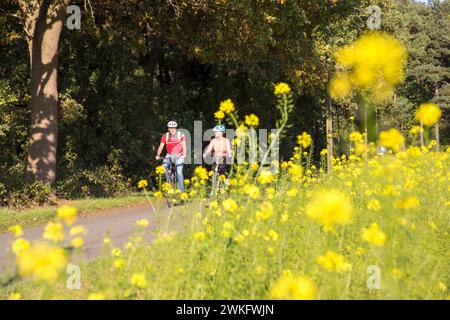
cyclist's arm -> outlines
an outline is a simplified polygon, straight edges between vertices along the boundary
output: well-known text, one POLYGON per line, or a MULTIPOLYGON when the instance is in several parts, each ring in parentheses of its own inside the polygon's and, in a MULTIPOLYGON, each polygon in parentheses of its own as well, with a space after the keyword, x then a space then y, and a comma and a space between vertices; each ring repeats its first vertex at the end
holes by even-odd
POLYGON ((229 139, 226 139, 226 155, 227 157, 231 157, 231 144, 229 139))
POLYGON ((208 146, 203 154, 203 157, 206 157, 211 151, 213 147, 214 142, 214 138, 213 140, 211 140, 208 146))
POLYGON ((165 145, 166 144, 161 142, 159 146, 157 151, 157 155, 155 156, 160 157, 162 152, 165 145))
POLYGON ((187 149, 186 145, 186 141, 184 140, 181 141, 182 147, 182 157, 185 158, 186 156, 186 149, 187 149))

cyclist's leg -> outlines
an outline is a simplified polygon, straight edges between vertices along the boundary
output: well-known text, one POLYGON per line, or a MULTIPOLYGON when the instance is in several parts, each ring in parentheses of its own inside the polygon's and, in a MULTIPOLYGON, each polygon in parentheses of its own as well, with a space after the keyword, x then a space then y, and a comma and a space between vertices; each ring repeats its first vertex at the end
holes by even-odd
POLYGON ((229 186, 229 182, 227 178, 226 179, 230 166, 227 162, 227 158, 226 160, 225 157, 221 165, 220 166, 219 171, 220 169, 220 175, 224 175, 225 176, 224 183, 227 186, 229 186))
POLYGON ((177 177, 179 189, 182 192, 184 192, 184 178, 183 173, 184 159, 182 158, 177 158, 175 164, 176 162, 176 167, 177 177))
POLYGON ((165 169, 165 177, 167 182, 169 179, 170 171, 169 173, 170 169, 170 160, 171 162, 169 155, 166 155, 164 159, 162 164, 165 169))

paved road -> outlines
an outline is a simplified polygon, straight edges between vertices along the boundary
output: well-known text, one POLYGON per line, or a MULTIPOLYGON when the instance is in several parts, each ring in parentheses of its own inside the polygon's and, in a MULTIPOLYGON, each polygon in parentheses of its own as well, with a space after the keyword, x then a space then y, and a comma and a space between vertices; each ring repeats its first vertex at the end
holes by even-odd
MULTIPOLYGON (((87 235, 85 236, 84 253, 84 258, 91 259, 101 254, 104 247, 103 238, 107 233, 115 247, 122 247, 128 242, 136 227, 135 222, 141 219, 147 219, 150 223, 145 234, 145 240, 150 243, 154 237, 151 231, 155 229, 158 225, 165 224, 169 215, 173 218, 177 216, 181 210, 185 210, 187 206, 177 206, 170 209, 166 207, 160 207, 158 216, 162 218, 157 218, 150 205, 146 204, 135 207, 123 209, 116 209, 103 212, 95 213, 77 219, 76 225, 83 225, 87 230, 87 235)), ((2 233, 0 236, 0 270, 12 262, 11 244, 14 240, 12 233, 2 233)), ((24 237, 30 241, 42 239, 42 235, 45 225, 24 230, 24 237)))

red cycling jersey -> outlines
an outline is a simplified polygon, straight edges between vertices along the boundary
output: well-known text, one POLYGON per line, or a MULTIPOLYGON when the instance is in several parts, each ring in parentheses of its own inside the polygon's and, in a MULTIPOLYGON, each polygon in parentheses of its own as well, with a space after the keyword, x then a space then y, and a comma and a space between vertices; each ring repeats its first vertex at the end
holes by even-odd
POLYGON ((173 135, 168 134, 164 134, 161 139, 161 143, 167 144, 166 145, 167 153, 172 155, 179 156, 183 154, 182 141, 185 141, 185 136, 182 134, 178 134, 173 135))

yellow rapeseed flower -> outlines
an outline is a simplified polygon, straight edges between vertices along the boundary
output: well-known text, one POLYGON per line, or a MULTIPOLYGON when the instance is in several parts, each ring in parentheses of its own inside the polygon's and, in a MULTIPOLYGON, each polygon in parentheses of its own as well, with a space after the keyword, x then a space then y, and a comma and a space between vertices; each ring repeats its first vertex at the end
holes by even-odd
POLYGON ((380 202, 376 199, 372 199, 368 201, 367 205, 367 209, 374 211, 376 211, 376 212, 381 210, 381 206, 380 202))
POLYGON ((205 238, 205 233, 203 232, 197 232, 194 234, 194 238, 200 240, 205 238))
POLYGON ((226 114, 228 114, 234 111, 235 110, 234 103, 230 100, 232 99, 228 99, 226 100, 221 102, 220 105, 219 110, 226 114))
POLYGON ((145 274, 141 273, 134 273, 131 278, 131 284, 136 287, 142 289, 147 287, 147 279, 145 274))
POLYGON ((414 126, 413 125, 409 131, 410 134, 414 136, 419 134, 421 130, 420 127, 421 126, 415 125, 414 126))
POLYGON ((279 236, 277 232, 275 230, 271 229, 270 229, 268 233, 268 235, 273 241, 277 241, 279 236))
POLYGON ((345 258, 344 256, 335 252, 331 250, 328 250, 325 255, 319 256, 317 259, 317 263, 326 269, 331 271, 333 270, 337 272, 346 272, 351 270, 352 266, 345 258))
POLYGON ((354 90, 359 90, 368 94, 368 98, 376 102, 380 102, 385 100, 392 95, 394 86, 401 82, 404 76, 404 68, 406 61, 406 51, 403 45, 395 38, 385 33, 372 31, 368 33, 364 34, 353 43, 338 50, 336 54, 336 60, 345 70, 337 73, 330 83, 329 90, 331 96, 337 100, 349 95, 354 90))
POLYGON ((350 133, 349 138, 350 141, 356 143, 363 143, 364 141, 364 135, 357 131, 350 133))
POLYGON ((56 218, 58 221, 62 221, 67 224, 66 225, 70 226, 75 222, 77 214, 77 209, 74 207, 67 206, 63 206, 59 208, 58 207, 56 214, 56 218))
POLYGON ((185 200, 187 200, 189 198, 189 194, 185 192, 182 192, 180 195, 180 199, 185 200))
POLYGON ((248 195, 250 198, 255 200, 259 198, 260 196, 260 190, 256 185, 250 184, 246 184, 243 188, 244 193, 248 195))
POLYGON ((275 84, 274 93, 276 95, 280 95, 287 94, 291 92, 291 88, 290 87, 287 83, 282 82, 275 84))
POLYGON ((14 254, 17 256, 24 254, 30 247, 30 243, 25 239, 21 238, 18 238, 12 243, 11 248, 14 254))
POLYGON ((146 219, 141 219, 137 221, 136 224, 138 226, 142 228, 144 228, 148 227, 149 223, 150 222, 146 219))
POLYGON ((307 277, 303 276, 294 276, 289 273, 282 275, 276 282, 270 291, 270 296, 272 299, 293 300, 311 300, 315 299, 316 295, 316 289, 315 285, 312 280, 307 277))
POLYGON ((245 124, 251 127, 255 127, 259 125, 259 119, 255 114, 245 115, 245 124))
POLYGON ((238 205, 235 200, 231 198, 226 198, 222 203, 223 208, 227 211, 231 212, 235 212, 238 208, 238 205))
POLYGON ((386 236, 382 231, 377 223, 372 223, 369 228, 363 228, 362 237, 363 240, 377 246, 383 246, 386 240, 386 236))
POLYGON ((21 299, 21 295, 20 293, 16 293, 14 292, 9 295, 9 300, 19 300, 21 299))
POLYGON ((19 237, 23 235, 23 230, 21 226, 19 225, 15 225, 10 227, 9 226, 8 231, 9 231, 13 233, 15 237, 19 237))
POLYGON ((414 209, 420 207, 420 203, 419 199, 415 196, 409 196, 397 201, 395 204, 396 207, 401 209, 408 210, 414 209))
POLYGON ((346 97, 350 95, 352 90, 352 85, 351 81, 347 75, 341 74, 337 74, 336 76, 332 78, 328 86, 328 91, 331 97, 336 100, 342 100, 346 97))
POLYGON ((304 212, 311 218, 322 224, 325 230, 330 231, 334 231, 334 225, 344 225, 350 223, 354 212, 353 204, 350 197, 341 191, 332 189, 330 190, 319 190, 315 192, 311 200, 307 205, 304 212))
POLYGON ((84 242, 83 238, 79 237, 75 237, 77 238, 72 239, 71 244, 74 248, 79 248, 83 246, 84 242))
POLYGON ((275 179, 275 177, 273 173, 269 170, 262 170, 257 178, 258 182, 263 185, 273 182, 275 179))
POLYGON ((220 110, 214 113, 214 117, 219 120, 221 120, 225 117, 225 113, 222 111, 220 110))
POLYGON ((155 169, 156 174, 160 175, 165 173, 165 169, 164 166, 160 165, 161 166, 157 166, 155 169))
POLYGON ((208 180, 209 178, 208 174, 208 170, 205 168, 201 166, 197 166, 194 170, 194 174, 201 180, 208 180))
POLYGON ((303 168, 301 165, 297 164, 291 164, 288 170, 288 172, 293 180, 297 182, 300 181, 303 175, 303 168))
POLYGON ((419 106, 415 113, 415 119, 420 122, 421 120, 423 124, 425 126, 431 126, 438 122, 441 117, 442 113, 440 109, 436 104, 432 103, 424 103, 419 106))
POLYGON ((397 152, 403 147, 405 140, 403 136, 400 132, 400 131, 394 128, 392 128, 387 131, 384 131, 380 132, 379 137, 378 144, 385 147, 389 148, 395 152, 397 152))
POLYGON ((90 293, 88 296, 88 300, 105 300, 105 295, 103 293, 97 292, 99 293, 90 293))
POLYGON ((70 229, 69 234, 72 236, 81 235, 85 235, 87 234, 87 230, 82 226, 75 226, 70 229))
POLYGON ((63 226, 61 223, 57 222, 52 222, 50 221, 46 226, 44 230, 43 237, 44 239, 52 241, 56 243, 57 243, 61 242, 64 238, 63 226))
POLYGON ((308 133, 304 132, 302 132, 302 134, 297 136, 297 143, 305 149, 309 146, 310 146, 312 142, 312 138, 311 137, 308 133))
POLYGON ((157 191, 153 193, 153 195, 155 198, 159 198, 159 199, 163 197, 163 196, 162 192, 158 191, 157 191))
POLYGON ((138 182, 138 187, 139 189, 143 189, 147 187, 148 185, 148 184, 147 180, 143 179, 138 182))
POLYGON ((114 262, 114 266, 116 269, 120 269, 124 267, 125 263, 125 260, 123 259, 115 259, 114 262))
POLYGON ((259 220, 266 220, 270 218, 273 212, 273 206, 271 202, 269 201, 265 201, 259 206, 259 210, 256 211, 256 219, 259 220))
POLYGON ((18 266, 19 274, 23 277, 31 276, 37 279, 44 280, 48 282, 54 282, 65 267, 67 263, 67 259, 65 251, 61 248, 42 242, 38 242, 33 244, 30 248, 21 254, 16 256, 16 261, 18 266))

